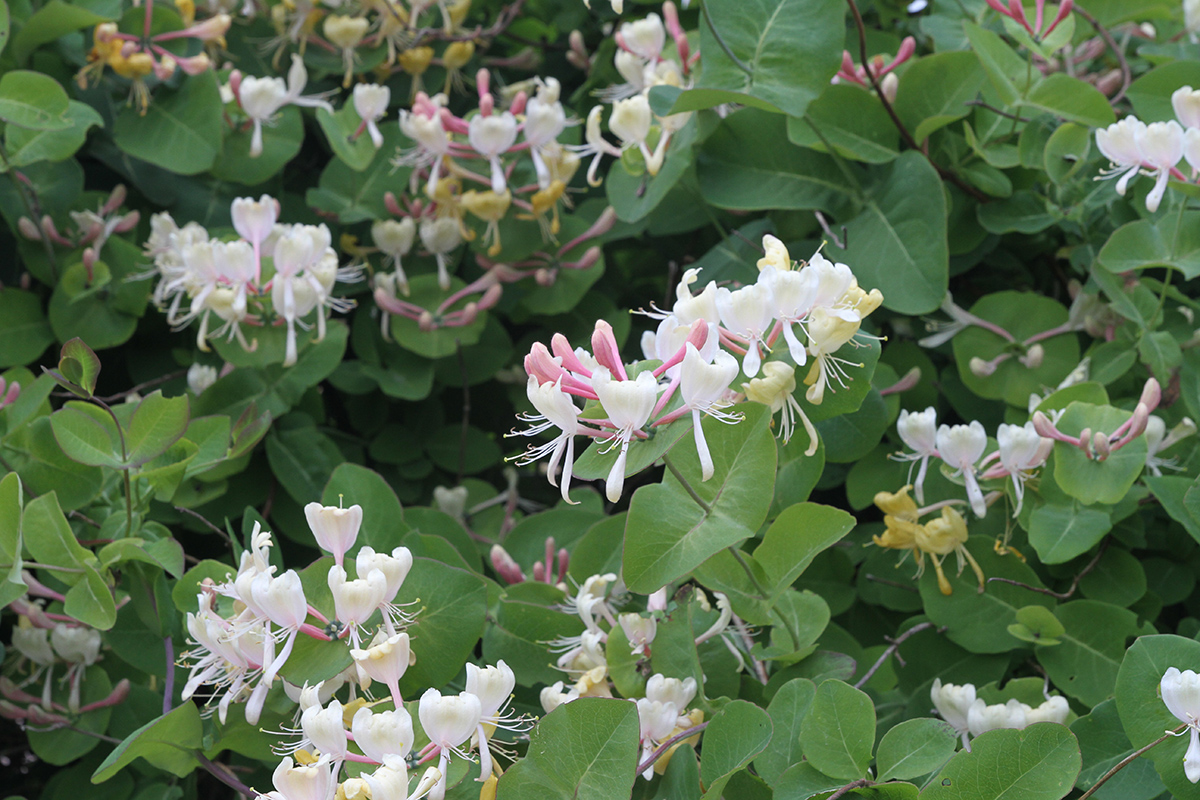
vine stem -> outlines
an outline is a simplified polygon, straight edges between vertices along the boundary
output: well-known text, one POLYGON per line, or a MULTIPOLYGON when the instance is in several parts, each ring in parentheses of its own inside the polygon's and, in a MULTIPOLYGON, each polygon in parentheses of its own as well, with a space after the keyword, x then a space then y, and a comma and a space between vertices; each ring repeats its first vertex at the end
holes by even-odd
POLYGON ((239 780, 232 774, 203 755, 201 751, 197 750, 192 753, 205 770, 222 783, 247 797, 254 797, 258 794, 239 780))
POLYGON ((685 477, 673 463, 668 454, 663 456, 664 463, 673 476, 678 480, 684 489, 691 498, 702 510, 706 515, 712 512, 711 506, 702 498, 698 494, 685 477))
POLYGON ((895 654, 899 646, 910 637, 917 633, 934 627, 933 622, 924 622, 913 626, 897 637, 891 640, 889 645, 871 667, 854 685, 854 689, 861 689, 891 656, 895 654))
POLYGON ((678 742, 688 738, 701 732, 710 724, 706 721, 685 730, 671 737, 658 746, 637 768, 637 773, 639 775, 652 766, 670 747, 678 742))
POLYGON ((1113 52, 1118 60, 1122 74, 1122 87, 1109 101, 1111 105, 1115 106, 1123 99, 1132 81, 1131 70, 1123 50, 1116 42, 1109 31, 1092 15, 1079 5, 1075 5, 1073 10, 1085 18, 1092 26, 1113 52))
POLYGON ((1080 796, 1079 800, 1086 800, 1090 797, 1106 782, 1122 769, 1151 749, 1169 738, 1179 734, 1188 727, 1184 723, 1172 731, 1168 731, 1162 736, 1132 753, 1114 766, 1102 776, 1084 794, 1080 796))
MULTIPOLYGON (((5 168, 30 219, 39 230, 41 230, 41 217, 35 208, 36 202, 36 192, 30 185, 29 190, 33 195, 32 201, 26 193, 26 187, 22 185, 22 181, 18 174, 12 167, 7 149, 0 141, 0 158, 3 162, 5 168)), ((57 264, 53 246, 43 231, 41 238, 46 255, 52 278, 57 282, 58 276, 57 264)))
MULTIPOLYGON (((752 585, 759 594, 759 599, 765 602, 769 600, 769 594, 757 579, 748 563, 739 549, 735 546, 729 546, 727 549, 733 556, 745 572, 752 585)), ((797 636, 793 633, 793 637, 798 645, 799 641, 797 636)))
POLYGON ((1096 556, 1076 575, 1068 589, 1064 592, 1057 592, 1048 588, 1038 587, 1023 583, 1012 579, 1000 577, 989 577, 987 582, 997 581, 1017 586, 1032 591, 1064 600, 1068 599, 1075 593, 1081 580, 1096 567, 1107 548, 1109 540, 1105 539, 1101 544, 1096 556))
POLYGON ((748 75, 752 75, 753 69, 734 54, 727 42, 725 41, 715 25, 710 13, 707 2, 703 2, 701 6, 702 14, 709 29, 718 45, 726 56, 742 71, 748 75))
POLYGON ((841 787, 825 800, 836 800, 846 795, 851 791, 855 789, 868 787, 874 785, 874 782, 868 779, 859 779, 841 787))

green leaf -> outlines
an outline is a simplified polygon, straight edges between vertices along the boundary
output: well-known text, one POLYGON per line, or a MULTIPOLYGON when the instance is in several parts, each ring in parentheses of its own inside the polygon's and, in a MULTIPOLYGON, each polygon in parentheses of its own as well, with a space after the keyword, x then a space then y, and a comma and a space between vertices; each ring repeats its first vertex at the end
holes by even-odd
POLYGON ((954 757, 921 794, 922 800, 977 800, 982 797, 1019 797, 1023 800, 1060 800, 1070 792, 1082 763, 1079 753, 1079 744, 1069 729, 1051 722, 1040 722, 1022 730, 1000 730, 990 731, 972 740, 970 753, 965 750, 954 757))
POLYGON ((1053 225, 1056 218, 1049 212, 1046 200, 1033 192, 1024 190, 1017 190, 1008 198, 978 205, 976 209, 976 216, 979 222, 988 232, 998 234, 1016 232, 1028 234, 1037 233, 1053 225))
POLYGON ((607 800, 630 795, 636 776, 639 754, 639 725, 636 705, 623 700, 599 698, 581 698, 573 702, 563 704, 541 719, 532 733, 526 756, 505 772, 497 786, 498 796, 520 798, 572 798, 576 800, 607 800))
POLYGON ((302 506, 321 497, 323 488, 337 466, 344 462, 344 457, 330 438, 310 424, 286 429, 277 428, 266 438, 266 452, 272 471, 294 501, 302 506))
POLYGON ((626 169, 624 163, 613 163, 605 180, 605 191, 607 199, 621 221, 631 223, 640 221, 656 209, 681 180, 690 180, 687 175, 694 161, 693 147, 698 135, 698 121, 692 120, 672 137, 667 150, 663 166, 656 175, 642 174, 633 174, 626 169))
POLYGON ((876 757, 879 780, 916 778, 929 773, 947 762, 954 754, 958 739, 956 731, 945 721, 927 718, 919 718, 905 721, 891 728, 881 739, 876 757))
POLYGON ((1110 515, 1103 510, 1084 506, 1077 503, 1071 506, 1057 505, 1048 503, 1035 509, 1031 514, 1028 529, 1030 543, 1036 550, 1041 561, 1046 564, 1064 563, 1088 551, 1101 540, 1113 525, 1110 515))
POLYGON ((743 109, 728 116, 705 142, 697 161, 697 176, 703 198, 717 207, 742 211, 766 209, 829 210, 840 197, 851 190, 830 156, 791 145, 787 139, 787 121, 783 117, 752 109, 743 109))
POLYGON ((142 399, 130 420, 126 442, 128 449, 128 463, 133 466, 139 466, 155 458, 163 453, 182 436, 187 428, 189 419, 189 403, 186 395, 170 398, 165 398, 159 390, 142 399))
POLYGON ((802 116, 808 104, 824 90, 838 70, 844 36, 845 6, 835 0, 710 0, 703 13, 711 19, 711 26, 700 24, 700 48, 706 55, 699 87, 741 92, 764 100, 793 116, 802 116), (742 67, 730 59, 712 31, 714 27, 724 43, 742 63, 742 67))
MULTIPOLYGON (((1084 765, 1077 783, 1077 789, 1088 790, 1103 776, 1119 763, 1133 754, 1134 749, 1121 724, 1115 700, 1106 700, 1093 708, 1091 713, 1072 722, 1070 728, 1079 741, 1084 765)), ((1151 800, 1167 790, 1159 779, 1150 760, 1136 758, 1114 774, 1094 796, 1100 800, 1151 800)))
POLYGON ((923 57, 910 64, 900 77, 894 107, 901 120, 912 133, 916 141, 920 142, 939 129, 968 115, 972 109, 966 103, 976 98, 986 79, 977 59, 970 52, 945 52, 923 57))
POLYGON ((74 338, 65 343, 62 347, 59 364, 59 370, 66 379, 85 391, 84 397, 89 397, 94 393, 96 382, 101 369, 100 361, 92 349, 87 346, 82 339, 74 338))
POLYGON ((830 258, 852 264, 859 283, 865 288, 877 288, 884 294, 884 307, 906 314, 920 314, 935 310, 944 299, 948 283, 949 257, 947 241, 946 209, 941 179, 925 157, 909 150, 891 164, 880 169, 878 182, 871 192, 861 213, 846 225, 846 249, 830 243, 827 254, 830 258))
POLYGON ((1185 211, 1180 214, 1164 215, 1159 221, 1139 220, 1125 224, 1113 233, 1097 255, 1098 264, 1117 274, 1152 267, 1169 267, 1180 271, 1187 281, 1200 275, 1200 211, 1185 211))
POLYGON ((773 726, 771 718, 768 713, 754 704, 743 700, 734 700, 723 707, 712 719, 704 732, 700 770, 701 781, 710 793, 717 782, 746 766, 750 761, 767 747, 772 738, 773 726))
POLYGON ((11 125, 34 130, 60 130, 70 127, 71 123, 66 116, 69 105, 69 99, 59 82, 45 74, 22 70, 6 72, 0 80, 0 119, 11 125))
POLYGON ((41 302, 36 295, 14 288, 5 288, 0 294, 0 368, 29 364, 40 356, 54 340, 53 333, 43 311, 41 302))
POLYGON ((1192 60, 1178 60, 1169 62, 1148 71, 1132 82, 1126 93, 1126 97, 1130 100, 1137 118, 1147 123, 1174 120, 1176 117, 1170 95, 1183 85, 1200 86, 1200 64, 1192 60))
POLYGON ((789 767, 802 761, 803 753, 800 740, 801 727, 815 696, 816 688, 812 681, 804 678, 796 678, 785 683, 775 694, 767 708, 773 727, 772 739, 763 751, 754 761, 755 771, 769 783, 774 784, 789 767))
POLYGON ((418 661, 408 669, 401 682, 402 691, 407 695, 431 686, 441 686, 453 679, 473 651, 483 631, 486 612, 487 589, 484 580, 475 574, 427 558, 415 558, 413 568, 395 599, 396 604, 412 603, 411 609, 416 613, 416 622, 408 627, 418 661))
MULTIPOLYGON (((974 653, 998 653, 1010 651, 1021 644, 1007 631, 1007 626, 1016 621, 1016 612, 1031 603, 1053 608, 1053 599, 1017 586, 997 581, 988 582, 983 593, 979 592, 978 582, 970 569, 956 575, 953 569, 945 570, 953 592, 949 595, 942 595, 933 569, 927 567, 918 585, 926 613, 935 624, 947 627, 947 638, 974 653)), ((975 536, 968 540, 966 547, 980 565, 986 577, 1001 577, 1039 588, 1043 585, 1032 569, 1012 555, 1000 556, 995 551, 991 537, 975 536)))
POLYGON ((202 723, 196 706, 189 701, 177 707, 167 714, 147 723, 130 734, 109 754, 92 775, 92 783, 101 783, 109 779, 138 757, 144 758, 153 765, 179 777, 184 777, 199 765, 193 752, 202 746, 202 723))
POLYGON ((728 426, 712 418, 704 418, 703 428, 715 468, 713 479, 702 481, 700 463, 693 447, 676 448, 670 459, 710 510, 706 512, 692 499, 674 476, 666 477, 663 483, 640 487, 632 497, 626 528, 622 575, 631 591, 648 594, 695 568, 719 550, 749 538, 763 522, 774 487, 776 447, 766 423, 769 413, 765 406, 748 407, 744 421, 728 426))
POLYGON ((800 576, 817 555, 842 539, 856 524, 854 517, 844 511, 828 506, 806 502, 791 506, 783 511, 769 527, 761 543, 753 552, 754 559, 767 574, 772 602, 800 576))
MULTIPOLYGON (((1103 503, 1114 504, 1121 502, 1141 472, 1146 460, 1147 446, 1144 437, 1138 437, 1102 461, 1091 459, 1080 448, 1061 442, 1056 442, 1054 448, 1054 479, 1063 491, 1085 504, 1103 503)), ((1109 406, 1102 406, 1073 401, 1066 409, 1055 425, 1061 432, 1069 436, 1079 436, 1084 429, 1110 434, 1130 417, 1132 413, 1109 406)))
POLYGON ((119 468, 123 463, 119 433, 114 422, 106 411, 89 403, 77 401, 70 401, 49 417, 55 438, 65 454, 73 460, 86 465, 119 468))
POLYGON ((1135 613, 1113 605, 1091 600, 1076 600, 1058 607, 1054 612, 1066 631, 1060 635, 1061 645, 1037 652, 1039 661, 1056 687, 1089 706, 1093 706, 1112 696, 1126 648, 1126 639, 1144 632, 1135 613))
POLYGON ((85 565, 83 578, 68 590, 65 597, 64 612, 84 623, 100 630, 109 630, 116 621, 116 608, 112 593, 99 573, 94 568, 85 565))
MULTIPOLYGON (((639 473, 658 461, 686 436, 692 432, 692 422, 689 414, 679 419, 655 430, 654 438, 646 441, 635 440, 631 443, 626 460, 625 474, 627 478, 639 473)), ((619 454, 601 442, 593 442, 575 462, 574 477, 583 480, 606 479, 619 454)))
MULTIPOLYGON (((370 220, 387 218, 389 214, 383 202, 384 193, 406 183, 411 172, 411 167, 396 168, 391 162, 397 147, 409 147, 413 144, 404 137, 396 125, 383 125, 384 145, 376 151, 372 147, 372 156, 368 167, 360 169, 339 158, 331 160, 320 176, 317 186, 309 189, 306 195, 306 202, 315 209, 337 215, 340 221, 347 224, 370 220)), ((369 135, 362 138, 369 143, 369 135)))
POLYGON ((1036 84, 1021 103, 1021 107, 1030 107, 1053 114, 1065 120, 1092 127, 1105 127, 1116 121, 1113 110, 1106 97, 1092 85, 1060 71, 1049 75, 1036 84))
POLYGON ((1028 82, 1033 74, 1027 62, 1008 46, 998 34, 968 22, 964 24, 965 32, 978 59, 1004 105, 1016 105, 1028 90, 1028 82))
POLYGON ((50 0, 39 8, 37 12, 27 19, 23 26, 14 38, 12 55, 18 64, 24 63, 32 52, 40 45, 54 41, 64 35, 83 28, 91 27, 106 21, 112 21, 115 17, 102 16, 81 6, 67 3, 62 0, 50 0))
POLYGON ((787 127, 788 139, 795 144, 826 152, 825 140, 840 156, 870 163, 887 163, 899 155, 899 135, 887 114, 875 96, 861 87, 843 83, 829 86, 809 107, 804 117, 789 117, 787 127))
POLYGON ((250 156, 252 131, 239 128, 226 132, 222 145, 221 153, 212 166, 212 173, 216 178, 249 186, 258 185, 279 174, 300 151, 304 138, 304 127, 303 116, 297 106, 285 106, 277 115, 275 123, 264 132, 262 152, 257 156, 250 156))
POLYGON ((353 142, 349 140, 359 128, 361 121, 352 103, 348 103, 333 114, 323 108, 317 108, 316 117, 318 122, 336 156, 353 170, 361 172, 369 166, 376 156, 376 150, 369 136, 364 133, 353 142))
MULTIPOLYGON (((79 569, 87 563, 94 562, 94 555, 80 544, 74 535, 58 503, 56 493, 52 491, 35 498, 26 504, 22 517, 22 528, 25 546, 35 561, 50 565, 79 569)), ((69 583, 78 578, 68 573, 61 573, 62 579, 69 583)))
POLYGON ((875 706, 868 695, 839 680, 826 680, 817 687, 814 699, 802 726, 800 738, 806 760, 823 773, 832 777, 849 781, 866 777, 875 738, 876 715, 875 706))
POLYGON ((194 175, 210 169, 221 151, 222 142, 223 108, 215 74, 212 70, 190 77, 176 90, 159 87, 146 113, 142 115, 132 106, 124 107, 113 124, 113 136, 118 147, 129 155, 181 175, 194 175))
POLYGON ((5 136, 10 165, 16 167, 25 166, 40 161, 61 161, 74 155, 86 142, 89 129, 94 126, 103 127, 103 118, 89 105, 71 99, 65 114, 70 125, 60 130, 33 130, 14 126, 6 129, 5 136))

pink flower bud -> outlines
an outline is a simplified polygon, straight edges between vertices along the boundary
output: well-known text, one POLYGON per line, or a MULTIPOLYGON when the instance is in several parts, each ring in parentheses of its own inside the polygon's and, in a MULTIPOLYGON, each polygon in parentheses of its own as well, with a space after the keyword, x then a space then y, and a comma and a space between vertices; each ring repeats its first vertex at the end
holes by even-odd
POLYGON ((21 217, 18 221, 18 231, 26 238, 33 241, 41 241, 42 237, 41 231, 33 221, 27 217, 21 217))

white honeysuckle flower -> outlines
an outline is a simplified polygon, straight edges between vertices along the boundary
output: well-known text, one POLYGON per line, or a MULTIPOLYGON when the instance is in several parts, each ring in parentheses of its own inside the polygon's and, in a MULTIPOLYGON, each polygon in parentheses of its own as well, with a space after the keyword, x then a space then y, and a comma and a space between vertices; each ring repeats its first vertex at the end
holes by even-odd
POLYGON ((648 700, 674 704, 681 715, 695 697, 697 692, 697 684, 694 678, 689 677, 683 680, 667 677, 660 673, 656 673, 649 678, 646 684, 645 695, 648 700))
POLYGON ((607 368, 598 365, 592 374, 592 387, 615 430, 607 440, 610 449, 617 447, 621 449, 606 481, 606 495, 610 502, 618 502, 623 489, 625 465, 629 446, 635 432, 643 427, 648 421, 658 397, 658 383, 650 371, 640 372, 635 380, 619 381, 613 380, 607 368))
POLYGON ((813 303, 814 307, 826 308, 842 318, 852 321, 854 316, 845 316, 846 309, 835 308, 838 301, 845 296, 852 286, 856 285, 856 280, 850 267, 843 263, 830 261, 818 252, 811 257, 803 271, 812 270, 816 277, 816 288, 813 303))
MULTIPOLYGON (((644 697, 636 701, 638 711, 642 749, 639 761, 645 761, 657 745, 668 737, 676 726, 680 710, 674 703, 655 701, 644 697)), ((648 780, 653 776, 653 768, 649 767, 641 776, 648 780)))
MULTIPOLYGON (((791 356, 798 366, 804 366, 807 359, 806 345, 800 342, 792 325, 802 326, 805 319, 815 304, 818 278, 817 271, 805 268, 797 271, 772 266, 760 267, 758 282, 765 286, 770 294, 772 315, 782 324, 784 336, 791 356)), ((785 249, 782 254, 769 255, 772 259, 787 261, 788 257, 785 249)))
POLYGON ((401 760, 410 754, 414 741, 414 734, 411 715, 399 704, 395 710, 374 711, 369 708, 359 708, 352 717, 351 730, 355 743, 366 756, 381 764, 386 762, 389 756, 398 756, 401 760))
POLYGON ((248 241, 257 252, 271 234, 278 219, 279 203, 269 195, 263 194, 257 201, 250 198, 235 198, 231 204, 231 215, 234 228, 240 236, 248 241))
POLYGON ((1163 468, 1174 470, 1179 469, 1174 458, 1161 458, 1158 454, 1183 439, 1195 434, 1197 430, 1196 424, 1189 417, 1184 417, 1169 433, 1166 429, 1165 422, 1159 417, 1151 415, 1147 420, 1144 436, 1147 444, 1146 469, 1152 475, 1161 477, 1163 468))
POLYGON ((723 422, 732 423, 739 421, 742 417, 721 410, 729 404, 724 398, 730 383, 736 378, 739 368, 736 358, 724 351, 717 352, 712 363, 708 363, 692 343, 688 341, 680 375, 680 393, 686 407, 691 410, 694 438, 702 471, 702 480, 707 481, 713 476, 715 468, 701 425, 702 415, 711 416, 723 422))
POLYGON ((422 243, 429 252, 435 256, 437 262, 439 287, 444 291, 449 291, 451 283, 446 256, 462 243, 462 235, 459 223, 455 219, 448 217, 426 218, 420 222, 419 233, 422 243))
POLYGON ((739 337, 745 342, 746 350, 742 365, 744 374, 750 378, 757 376, 762 362, 760 347, 767 348, 763 341, 774 318, 769 288, 757 283, 732 291, 723 287, 717 289, 715 301, 721 321, 729 332, 739 337))
POLYGON ((1138 131, 1135 138, 1138 151, 1141 155, 1144 174, 1155 178, 1155 186, 1147 196, 1146 207, 1151 212, 1156 211, 1165 193, 1170 176, 1171 171, 1183 156, 1183 130, 1179 124, 1173 121, 1151 123, 1138 131))
POLYGON ((252 76, 244 76, 241 81, 238 90, 238 100, 243 110, 252 121, 253 127, 249 156, 254 157, 261 155, 263 147, 262 126, 270 121, 274 116, 288 101, 288 91, 283 79, 273 77, 259 78, 252 76))
POLYGON ((401 588, 413 565, 413 555, 407 547, 398 546, 392 550, 390 554, 377 552, 369 546, 362 546, 356 557, 356 570, 358 575, 366 575, 377 569, 384 574, 386 581, 385 597, 389 599, 394 598, 401 588))
POLYGON ((926 475, 929 458, 936 455, 936 411, 934 407, 927 407, 924 411, 916 412, 901 410, 897 423, 897 430, 903 442, 914 453, 895 456, 900 460, 919 461, 917 479, 913 482, 914 494, 919 504, 924 505, 923 485, 926 475))
POLYGON ((618 615, 618 621, 627 639, 632 646, 631 655, 645 656, 647 647, 651 644, 656 635, 657 625, 654 617, 645 617, 640 614, 631 612, 618 615))
POLYGON ((482 719, 482 708, 479 698, 467 692, 444 696, 438 691, 431 688, 424 693, 419 701, 418 714, 422 728, 431 743, 439 748, 438 770, 441 777, 429 793, 430 800, 442 800, 445 794, 450 754, 454 753, 466 758, 461 748, 476 732, 482 719))
POLYGON ((334 678, 311 685, 297 686, 286 681, 282 681, 286 696, 299 706, 301 712, 309 707, 316 706, 324 706, 346 682, 344 676, 345 672, 334 678))
POLYGON ((354 546, 362 523, 363 513, 361 506, 353 505, 348 508, 325 506, 319 503, 313 502, 306 505, 304 509, 306 519, 319 547, 332 554, 338 567, 342 565, 347 551, 354 546))
MULTIPOLYGON (((393 755, 387 755, 380 766, 371 773, 362 773, 361 780, 366 783, 369 791, 364 795, 372 800, 407 800, 421 797, 428 787, 424 778, 415 791, 409 794, 409 779, 407 765, 404 759, 393 755)), ((352 800, 348 795, 346 800, 352 800)), ((431 780, 437 780, 437 776, 431 780)))
POLYGON ((700 269, 692 268, 685 271, 676 288, 676 300, 671 312, 678 320, 680 325, 689 325, 698 319, 702 319, 711 324, 718 324, 721 320, 716 301, 718 286, 712 282, 708 283, 700 293, 692 294, 690 287, 699 280, 700 269))
POLYGON ((976 475, 975 466, 987 445, 987 435, 981 423, 976 420, 967 425, 939 426, 936 437, 937 450, 943 461, 963 476, 967 492, 968 499, 975 514, 981 518, 985 516, 987 509, 976 475))
POLYGON ((954 685, 942 683, 940 678, 935 678, 931 690, 931 699, 940 716, 962 736, 964 745, 967 745, 967 735, 969 731, 968 716, 969 710, 976 701, 976 690, 973 684, 954 685))
POLYGON ((547 455, 551 456, 546 473, 551 484, 556 486, 556 475, 559 463, 563 462, 563 472, 561 480, 561 497, 568 503, 574 503, 569 497, 569 487, 574 458, 574 436, 579 432, 578 409, 568 394, 561 389, 561 381, 554 383, 539 383, 536 376, 530 375, 527 382, 527 396, 538 414, 518 417, 523 421, 535 424, 525 431, 515 432, 519 435, 532 436, 555 427, 560 432, 552 441, 536 446, 531 446, 514 460, 520 467, 538 460, 547 455))
POLYGON ((792 271, 792 261, 789 253, 783 242, 772 234, 764 234, 762 241, 764 256, 757 261, 756 265, 760 272, 769 267, 782 272, 792 271))
POLYGON ((188 369, 187 382, 189 390, 198 396, 218 380, 219 372, 215 367, 194 362, 188 369))
POLYGON ((449 154, 451 143, 450 135, 445 131, 440 113, 430 115, 401 109, 399 113, 399 125, 403 134, 418 144, 415 150, 402 157, 395 163, 431 167, 429 180, 426 185, 426 193, 431 196, 436 194, 443 158, 449 154))
MULTIPOLYGON (((396 272, 392 278, 396 286, 406 297, 410 293, 407 277, 402 265, 402 258, 411 251, 417 232, 416 222, 410 217, 404 217, 400 220, 388 219, 375 221, 372 225, 371 234, 376 247, 384 254, 384 265, 393 264, 396 272)), ((377 280, 382 276, 376 275, 377 280)))
POLYGON ((359 630, 381 605, 391 599, 386 597, 387 581, 383 571, 373 570, 366 577, 348 581, 346 571, 337 564, 329 568, 328 584, 333 596, 337 619, 347 625, 351 626, 351 641, 355 647, 360 647, 359 630))
POLYGON ((1017 501, 1014 511, 1014 518, 1020 511, 1023 503, 1024 485, 1029 476, 1030 471, 1044 464, 1053 446, 1053 441, 1038 434, 1031 421, 1022 426, 999 424, 997 431, 1000 463, 1011 476, 1017 501))
POLYGON ((1099 174, 1097 180, 1119 176, 1115 189, 1119 195, 1124 196, 1128 183, 1139 173, 1142 163, 1142 156, 1138 148, 1137 141, 1146 129, 1146 124, 1131 116, 1096 132, 1096 142, 1099 150, 1110 162, 1110 167, 1099 174))
POLYGON ((1200 128, 1194 128, 1190 127, 1185 130, 1183 138, 1183 157, 1192 169, 1194 178, 1200 170, 1200 128))
MULTIPOLYGON (((60 624, 56 625, 50 633, 49 639, 54 652, 65 661, 88 666, 95 663, 99 656, 102 640, 99 631, 89 627, 60 624)), ((51 655, 50 662, 33 660, 37 663, 50 663, 54 660, 51 655)))
POLYGON ((385 86, 373 84, 358 84, 355 88, 353 94, 353 102, 355 110, 364 124, 375 148, 378 149, 383 146, 384 141, 382 133, 379 129, 377 123, 387 114, 387 110, 390 99, 390 89, 385 86))
POLYGON ((1195 90, 1189 85, 1185 85, 1173 92, 1171 98, 1173 109, 1180 124, 1186 128, 1200 128, 1200 90, 1195 90))
POLYGON ((646 147, 645 141, 648 136, 653 119, 648 99, 642 94, 615 102, 609 118, 609 129, 621 140, 624 148, 639 146, 645 151, 646 147))
POLYGON ((481 668, 474 664, 469 663, 465 666, 467 674, 465 691, 476 696, 480 701, 482 719, 486 721, 494 721, 498 716, 503 706, 507 704, 515 686, 515 674, 501 658, 496 664, 481 668))
POLYGON ((578 644, 564 652, 556 661, 557 668, 566 672, 574 674, 585 673, 598 667, 603 667, 607 666, 605 646, 606 634, 602 631, 585 630, 578 638, 578 644))
POLYGON ((409 666, 411 653, 409 636, 406 632, 388 636, 381 630, 371 642, 370 646, 364 649, 352 648, 350 653, 358 669, 372 680, 382 683, 388 687, 397 708, 401 707, 402 700, 399 689, 399 682, 409 666))
POLYGON ((1026 726, 1041 722, 1050 722, 1065 725, 1070 712, 1068 701, 1063 697, 1054 695, 1035 708, 1025 705, 1026 726))
POLYGON ((851 341, 858 332, 861 324, 857 314, 852 314, 852 319, 846 319, 844 310, 840 311, 823 306, 816 306, 810 314, 807 327, 809 342, 808 353, 816 359, 804 381, 810 386, 806 393, 806 399, 817 406, 823 401, 825 389, 829 385, 831 378, 844 387, 847 378, 842 363, 848 363, 834 355, 842 347, 851 341))
POLYGON ((1005 704, 987 705, 983 699, 976 699, 968 709, 968 728, 972 737, 977 737, 989 731, 999 729, 1021 729, 1027 726, 1026 706, 1018 700, 1010 700, 1005 704))
POLYGON ((338 785, 337 773, 328 754, 323 753, 313 764, 296 766, 291 757, 285 757, 276 768, 272 777, 275 790, 261 795, 272 800, 328 800, 333 797, 338 785))
POLYGON ((291 57, 291 65, 288 72, 286 102, 295 106, 322 108, 330 113, 334 112, 333 106, 324 98, 335 92, 328 92, 317 95, 304 96, 303 92, 306 87, 308 78, 307 71, 302 57, 294 52, 291 57))
POLYGON ((1169 667, 1160 681, 1160 695, 1169 712, 1188 727, 1186 732, 1191 739, 1183 760, 1185 775, 1191 783, 1200 782, 1200 677, 1192 670, 1181 671, 1175 667, 1169 667))
POLYGON ((560 83, 555 78, 546 78, 542 82, 536 95, 527 101, 523 131, 524 138, 530 145, 530 152, 538 179, 538 184, 541 189, 549 188, 551 181, 551 175, 543 156, 543 152, 554 143, 565 128, 567 123, 566 115, 559 100, 560 83))
POLYGON ((343 707, 339 700, 333 699, 323 708, 314 705, 301 713, 300 725, 305 741, 310 743, 323 755, 327 755, 337 762, 344 760, 347 752, 348 739, 345 727, 343 707))
POLYGON ((564 681, 558 681, 543 688, 540 693, 540 702, 547 715, 560 705, 578 699, 580 693, 573 687, 564 691, 564 681))
POLYGON ((666 41, 666 32, 661 17, 656 13, 652 12, 643 19, 624 23, 619 27, 618 34, 625 48, 643 60, 651 62, 657 60, 661 53, 666 41))
POLYGON ((477 115, 468 122, 468 139, 471 147, 488 161, 491 167, 491 183, 492 191, 499 195, 505 193, 507 186, 506 177, 499 157, 515 144, 518 131, 518 124, 511 112, 506 111, 499 114, 477 115))

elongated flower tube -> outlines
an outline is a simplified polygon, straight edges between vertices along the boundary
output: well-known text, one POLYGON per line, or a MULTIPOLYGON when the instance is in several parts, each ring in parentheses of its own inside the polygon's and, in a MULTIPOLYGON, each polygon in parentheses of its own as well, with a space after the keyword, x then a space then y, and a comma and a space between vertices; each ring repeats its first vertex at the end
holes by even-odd
POLYGON ((606 495, 610 502, 618 502, 623 489, 625 465, 628 449, 635 431, 643 427, 648 421, 658 397, 657 382, 651 372, 640 372, 635 380, 621 381, 613 380, 609 370, 598 365, 592 376, 592 386, 611 422, 616 430, 608 440, 611 447, 619 447, 620 451, 606 481, 606 495))
POLYGON ((723 399, 730 383, 738 374, 739 365, 733 356, 723 351, 718 352, 713 363, 707 363, 695 346, 688 342, 682 365, 680 391, 686 407, 691 409, 694 438, 702 470, 702 481, 712 478, 715 468, 701 425, 702 414, 730 423, 737 422, 742 416, 730 414, 721 410, 726 404, 723 399))
POLYGON ((478 697, 467 692, 443 696, 438 690, 430 688, 420 698, 418 713, 422 728, 432 744, 439 748, 439 762, 438 769, 442 777, 429 793, 430 800, 444 800, 450 754, 455 753, 466 758, 460 747, 469 740, 479 727, 482 716, 482 706, 478 697))
POLYGON ((912 486, 918 503, 924 504, 923 485, 926 475, 929 458, 937 455, 936 442, 936 410, 932 407, 927 407, 924 411, 918 412, 901 411, 897 423, 897 430, 902 440, 914 453, 895 456, 900 460, 919 461, 918 474, 912 486))
POLYGON ((409 666, 411 649, 408 633, 401 633, 388 637, 380 631, 367 649, 351 649, 351 655, 357 667, 371 679, 382 683, 388 687, 397 708, 402 707, 403 700, 399 688, 399 682, 409 666))

